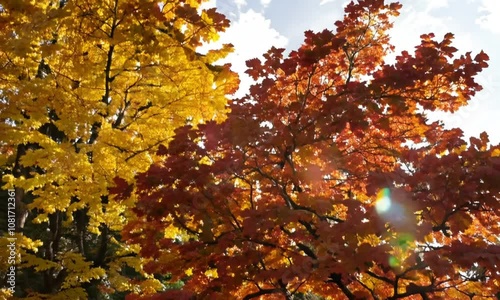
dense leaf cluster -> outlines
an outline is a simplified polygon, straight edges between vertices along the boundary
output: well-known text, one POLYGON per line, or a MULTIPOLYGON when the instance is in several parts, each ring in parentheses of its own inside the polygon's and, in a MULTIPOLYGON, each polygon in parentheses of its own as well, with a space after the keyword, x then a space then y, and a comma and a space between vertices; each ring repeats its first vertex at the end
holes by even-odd
POLYGON ((138 202, 134 210, 139 217, 124 228, 124 236, 130 243, 142 245, 141 255, 153 259, 144 267, 150 272, 171 274, 173 279, 186 281, 181 291, 169 292, 144 299, 176 299, 180 297, 202 299, 289 299, 308 293, 333 299, 469 299, 475 296, 492 297, 499 291, 499 235, 500 146, 490 146, 487 135, 465 141, 459 129, 446 130, 439 122, 427 122, 426 113, 433 110, 454 111, 466 104, 481 87, 474 78, 487 64, 486 53, 457 55, 452 43, 453 35, 448 33, 440 42, 431 34, 423 35, 414 53, 402 52, 393 64, 384 63, 384 57, 392 49, 387 32, 401 5, 377 0, 365 0, 347 5, 344 19, 335 23, 336 31, 306 32, 304 44, 284 58, 282 49, 271 48, 263 60, 253 59, 247 62, 249 73, 257 82, 246 96, 230 103, 230 113, 224 123, 208 122, 197 127, 187 126, 178 129, 172 142, 157 152, 164 158, 136 177, 138 202))
MULTIPOLYGON (((17 283, 15 296, 33 299, 97 299, 110 294, 119 298, 131 292, 149 293, 164 289, 164 281, 143 271, 144 258, 137 256, 138 247, 130 247, 122 242, 120 232, 127 221, 134 218, 131 212, 135 199, 119 201, 109 195, 109 190, 115 186, 113 178, 119 177, 131 183, 136 173, 145 171, 156 158, 155 153, 159 145, 168 143, 177 127, 203 120, 222 120, 226 112, 226 96, 238 87, 237 77, 225 66, 215 66, 215 62, 231 51, 231 45, 224 45, 201 56, 195 53, 198 46, 218 39, 218 34, 227 27, 229 21, 214 9, 204 10, 200 8, 201 1, 194 0, 157 1, 153 0, 18 1, 2 0, 0 6, 0 161, 5 189, 14 188, 16 193, 17 283)), ((0 271, 3 275, 8 268, 6 239, 0 241, 1 251, 0 271)), ((9 297, 2 288, 0 298, 9 297)))

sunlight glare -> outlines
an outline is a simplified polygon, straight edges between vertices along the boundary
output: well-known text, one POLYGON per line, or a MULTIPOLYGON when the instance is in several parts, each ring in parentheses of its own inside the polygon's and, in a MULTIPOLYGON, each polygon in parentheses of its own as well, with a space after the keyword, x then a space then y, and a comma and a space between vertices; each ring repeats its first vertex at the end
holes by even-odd
POLYGON ((378 193, 376 202, 375 207, 378 213, 383 213, 387 212, 390 208, 391 206, 390 191, 388 188, 384 188, 378 193))

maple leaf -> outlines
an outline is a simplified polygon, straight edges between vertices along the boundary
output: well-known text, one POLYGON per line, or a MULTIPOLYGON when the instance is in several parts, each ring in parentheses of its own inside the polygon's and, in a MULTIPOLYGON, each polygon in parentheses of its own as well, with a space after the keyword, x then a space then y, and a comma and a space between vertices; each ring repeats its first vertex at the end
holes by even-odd
POLYGON ((348 3, 343 20, 335 22, 336 30, 306 31, 304 44, 284 58, 281 50, 272 48, 263 59, 247 60, 248 74, 258 81, 246 96, 230 103, 231 112, 225 122, 182 128, 167 147, 161 149, 162 160, 136 176, 138 203, 136 209, 141 217, 129 225, 124 233, 131 243, 141 244, 146 257, 154 258, 147 266, 153 270, 175 275, 176 280, 186 275, 182 292, 195 294, 200 298, 274 299, 291 298, 294 293, 342 299, 376 298, 385 299, 441 298, 464 299, 478 291, 474 276, 466 277, 467 272, 481 275, 482 295, 494 297, 498 280, 497 246, 487 236, 499 237, 498 206, 500 172, 497 146, 490 145, 486 134, 466 142, 460 129, 445 130, 439 122, 427 123, 426 112, 433 110, 454 110, 467 104, 473 94, 482 88, 474 79, 487 64, 488 56, 482 52, 472 59, 470 53, 457 58, 451 33, 438 42, 432 33, 423 35, 414 53, 402 52, 394 65, 384 64, 384 57, 392 49, 387 32, 402 5, 397 3, 387 4, 381 0, 366 0, 348 3), (172 230, 173 226, 186 233, 182 238, 158 236, 157 231, 172 230))
MULTIPOLYGON (((23 243, 18 244, 22 259, 15 297, 30 297, 26 291, 30 288, 37 299, 97 299, 105 296, 103 291, 152 293, 163 288, 161 282, 143 270, 146 260, 138 255, 142 248, 122 242, 121 231, 127 223, 139 218, 133 212, 136 199, 132 192, 135 187, 134 176, 157 161, 177 128, 188 124, 195 126, 203 121, 223 121, 227 112, 227 96, 235 92, 239 81, 229 65, 219 66, 216 61, 225 57, 233 48, 228 44, 209 52, 205 58, 197 54, 197 47, 204 42, 214 42, 230 22, 214 9, 203 10, 200 1, 175 0, 171 1, 63 1, 2 1, 0 7, 2 30, 0 34, 0 88, 1 164, 4 188, 14 189, 17 218, 16 231, 23 233, 23 243)), ((1 270, 8 265, 4 259, 1 270)))

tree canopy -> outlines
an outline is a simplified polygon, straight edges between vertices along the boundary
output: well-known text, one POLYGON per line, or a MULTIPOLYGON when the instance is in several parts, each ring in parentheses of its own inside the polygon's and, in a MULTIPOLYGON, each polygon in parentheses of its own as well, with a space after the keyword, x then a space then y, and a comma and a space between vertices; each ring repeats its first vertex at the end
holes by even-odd
MULTIPOLYGON (((144 260, 137 256, 138 248, 123 243, 119 233, 127 221, 133 219, 134 198, 118 201, 108 193, 115 185, 115 177, 132 183, 136 174, 145 171, 155 160, 158 146, 168 143, 177 127, 211 120, 222 121, 226 113, 227 96, 236 90, 239 81, 228 65, 219 66, 214 63, 233 49, 229 44, 200 56, 195 50, 203 44, 217 40, 219 33, 229 25, 229 21, 214 9, 201 9, 199 0, 157 1, 153 0, 15 1, 0 1, 0 98, 1 164, 5 189, 15 188, 17 213, 17 283, 15 296, 33 299, 97 299, 105 294, 136 292, 149 293, 163 289, 163 280, 142 270, 144 260)), ((1 271, 7 270, 7 239, 2 239, 1 271)))
POLYGON ((116 198, 127 199, 133 193, 139 198, 134 210, 138 216, 123 229, 123 236, 130 245, 141 245, 140 255, 151 259, 145 266, 146 272, 170 275, 173 281, 184 281, 182 288, 150 296, 130 295, 131 299, 304 299, 309 295, 331 299, 483 299, 499 297, 499 274, 500 145, 490 146, 487 133, 465 140, 460 129, 445 129, 442 122, 428 122, 427 112, 437 110, 453 112, 465 105, 482 88, 474 79, 487 65, 488 57, 484 52, 459 55, 452 45, 453 33, 437 39, 432 33, 423 35, 413 54, 405 51, 398 55, 394 63, 386 63, 384 59, 393 48, 388 35, 394 17, 398 16, 401 5, 377 0, 361 0, 347 4, 343 20, 335 22, 336 30, 306 31, 303 45, 285 56, 284 49, 271 48, 261 59, 248 60, 248 72, 256 82, 244 98, 231 100, 229 117, 222 123, 210 121, 196 127, 189 125, 177 129, 175 137, 167 147, 161 146, 157 153, 163 159, 136 176, 135 189, 124 180, 116 190, 116 198))
MULTIPOLYGON (((272 48, 259 59, 249 59, 247 73, 256 82, 242 99, 227 99, 238 87, 238 76, 219 61, 232 51, 230 43, 200 55, 198 47, 217 40, 230 22, 214 9, 203 9, 201 0, 88 0, 0 1, 0 168, 4 191, 2 200, 15 194, 16 216, 16 293, 1 288, 0 298, 49 299, 484 299, 500 298, 500 145, 491 145, 486 133, 466 139, 459 128, 446 129, 442 122, 427 120, 430 111, 455 112, 483 88, 475 80, 490 58, 483 52, 458 54, 451 32, 440 38, 431 33, 424 34, 413 52, 403 51, 391 63, 385 60, 394 49, 388 33, 402 5, 381 0, 360 0, 347 4, 343 19, 334 23, 334 30, 306 31, 303 45, 294 51, 272 48)), ((0 274, 5 275, 11 266, 8 239, 0 239, 0 274)))

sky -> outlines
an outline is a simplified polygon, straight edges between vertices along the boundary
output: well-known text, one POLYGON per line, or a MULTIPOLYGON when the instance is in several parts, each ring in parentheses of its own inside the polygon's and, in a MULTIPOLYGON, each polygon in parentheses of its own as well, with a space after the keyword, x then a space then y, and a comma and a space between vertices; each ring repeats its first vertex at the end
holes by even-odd
MULTIPOLYGON (((403 6, 400 16, 395 20, 394 27, 390 33, 392 44, 396 46, 395 55, 405 49, 412 53, 415 46, 419 44, 421 34, 433 32, 439 40, 449 31, 455 34, 454 46, 459 49, 459 54, 471 51, 473 56, 483 49, 490 56, 489 67, 477 77, 477 81, 483 85, 483 90, 473 98, 468 106, 462 108, 454 114, 438 113, 430 115, 431 120, 442 119, 448 128, 459 127, 464 131, 466 137, 479 135, 483 131, 487 132, 493 145, 500 143, 500 83, 500 0, 400 0, 403 6)), ((286 48, 288 52, 302 45, 304 31, 308 30, 319 31, 325 29, 335 29, 333 23, 343 17, 343 7, 349 2, 345 0, 211 0, 204 4, 207 8, 215 6, 231 20, 231 27, 222 35, 218 43, 232 43, 236 50, 225 60, 232 63, 233 69, 239 73, 242 83, 237 96, 243 96, 252 82, 244 73, 246 60, 259 57, 271 47, 286 48)))

